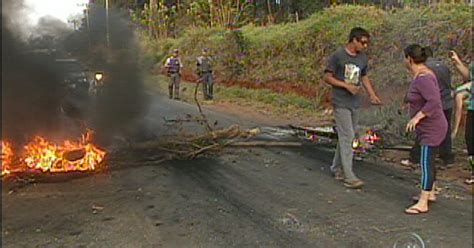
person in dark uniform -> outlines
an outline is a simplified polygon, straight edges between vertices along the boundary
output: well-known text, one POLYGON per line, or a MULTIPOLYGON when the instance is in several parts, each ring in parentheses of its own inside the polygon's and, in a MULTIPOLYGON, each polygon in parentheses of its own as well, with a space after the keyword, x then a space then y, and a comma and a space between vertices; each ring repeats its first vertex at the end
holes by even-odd
POLYGON ((90 97, 91 96, 96 96, 100 94, 103 89, 104 85, 104 73, 100 71, 96 72, 95 71, 93 78, 90 80, 89 85, 89 89, 88 89, 90 97))
POLYGON ((165 63, 165 67, 167 70, 168 75, 170 76, 169 91, 169 98, 178 100, 179 98, 179 90, 181 71, 183 67, 183 65, 179 57, 179 51, 178 49, 174 49, 171 57, 167 58, 166 62, 165 63))
POLYGON ((207 100, 213 100, 213 72, 212 65, 213 61, 211 56, 209 56, 209 51, 206 47, 202 51, 202 55, 197 58, 197 72, 201 82, 203 85, 203 91, 204 99, 207 100))

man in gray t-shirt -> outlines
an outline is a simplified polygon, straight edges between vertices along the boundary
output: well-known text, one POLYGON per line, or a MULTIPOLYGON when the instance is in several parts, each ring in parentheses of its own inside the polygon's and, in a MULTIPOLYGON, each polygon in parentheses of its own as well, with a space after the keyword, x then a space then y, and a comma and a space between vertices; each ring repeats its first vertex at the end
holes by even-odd
MULTIPOLYGON (((366 54, 362 52, 352 55, 347 52, 345 47, 341 47, 329 57, 327 66, 324 72, 330 72, 336 79, 347 83, 354 86, 360 87, 362 84, 362 77, 367 76, 368 58, 366 54)), ((361 104, 361 95, 352 93, 346 88, 333 85, 332 92, 332 104, 336 107, 341 107, 353 109, 359 108, 361 104)))
POLYGON ((331 170, 337 180, 344 180, 344 185, 349 188, 360 188, 365 184, 354 175, 352 168, 352 161, 353 157, 352 142, 355 136, 355 131, 358 120, 358 109, 361 104, 360 91, 363 85, 368 93, 372 104, 381 104, 380 100, 373 89, 372 84, 367 75, 368 61, 367 55, 364 52, 368 46, 370 41, 370 34, 365 30, 359 27, 351 29, 348 43, 339 49, 329 57, 324 77, 325 82, 332 86, 332 100, 338 137, 338 143, 331 167, 331 170))

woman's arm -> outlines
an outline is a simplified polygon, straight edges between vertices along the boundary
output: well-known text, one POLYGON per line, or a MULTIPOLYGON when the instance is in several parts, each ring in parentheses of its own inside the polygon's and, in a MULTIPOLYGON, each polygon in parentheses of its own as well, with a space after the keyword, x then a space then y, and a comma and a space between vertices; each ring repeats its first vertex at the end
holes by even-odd
POLYGON ((455 111, 453 129, 452 128, 451 138, 453 139, 456 137, 460 123, 462 114, 464 97, 464 93, 460 92, 462 93, 457 93, 455 96, 455 111))
POLYGON ((417 125, 421 120, 427 116, 423 111, 419 111, 407 124, 406 129, 407 132, 410 132, 415 130, 417 125))

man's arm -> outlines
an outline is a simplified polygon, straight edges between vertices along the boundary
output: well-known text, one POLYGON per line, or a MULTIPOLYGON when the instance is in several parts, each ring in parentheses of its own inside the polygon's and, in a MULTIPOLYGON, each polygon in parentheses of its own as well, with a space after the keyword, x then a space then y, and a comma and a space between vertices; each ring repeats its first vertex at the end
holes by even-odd
POLYGON ((328 72, 325 73, 324 77, 324 81, 329 84, 336 87, 343 88, 347 90, 352 94, 354 95, 358 93, 361 87, 350 84, 349 84, 344 81, 339 80, 334 77, 333 73, 328 71, 328 72))
POLYGON ((381 100, 379 98, 376 94, 372 84, 370 80, 367 75, 363 76, 362 77, 362 82, 369 95, 371 103, 377 105, 382 104, 381 100))
POLYGON ((199 57, 196 59, 196 74, 199 76, 201 76, 201 72, 200 67, 201 67, 202 59, 203 58, 199 57))
POLYGON ((470 93, 470 87, 472 87, 472 83, 467 83, 457 88, 455 92, 455 105, 454 120, 454 124, 452 130, 451 137, 454 139, 456 137, 459 127, 462 115, 463 109, 464 100, 470 96, 469 91, 470 93))
POLYGON ((333 86, 339 87, 342 88, 346 88, 346 87, 348 84, 346 82, 339 80, 335 78, 332 72, 326 72, 324 76, 324 81, 329 84, 333 86))
POLYGON ((463 64, 463 63, 455 51, 451 51, 451 55, 450 57, 452 60, 455 67, 461 75, 465 81, 471 80, 470 79, 469 70, 467 66, 463 64))
POLYGON ((456 136, 458 132, 459 127, 461 120, 463 108, 464 99, 467 98, 469 94, 466 93, 468 92, 460 92, 455 95, 455 105, 454 118, 454 122, 452 130, 451 137, 454 139, 456 136))

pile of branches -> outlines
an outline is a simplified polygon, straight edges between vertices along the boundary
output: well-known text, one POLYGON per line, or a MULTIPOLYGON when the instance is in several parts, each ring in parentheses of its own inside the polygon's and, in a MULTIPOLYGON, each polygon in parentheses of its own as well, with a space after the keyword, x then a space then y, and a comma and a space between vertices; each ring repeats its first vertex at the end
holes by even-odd
POLYGON ((195 85, 194 100, 200 113, 200 117, 190 118, 182 120, 167 120, 174 122, 183 122, 194 121, 205 127, 206 132, 202 134, 187 136, 174 136, 171 138, 158 141, 152 141, 136 144, 131 144, 130 147, 133 150, 158 150, 166 154, 160 161, 173 160, 188 160, 193 159, 205 153, 220 151, 227 147, 245 147, 268 146, 300 146, 301 144, 297 142, 256 141, 250 139, 261 133, 260 128, 244 129, 235 124, 225 128, 214 130, 209 123, 207 117, 203 112, 197 96, 197 92, 200 82, 199 80, 195 85))
POLYGON ((218 151, 229 146, 249 146, 260 145, 258 141, 249 142, 248 139, 260 133, 260 129, 256 128, 252 129, 243 129, 238 125, 233 125, 229 127, 209 132, 195 136, 179 138, 174 136, 172 140, 152 141, 132 145, 131 148, 135 150, 159 150, 168 154, 164 160, 183 159, 193 159, 206 152, 218 151))

